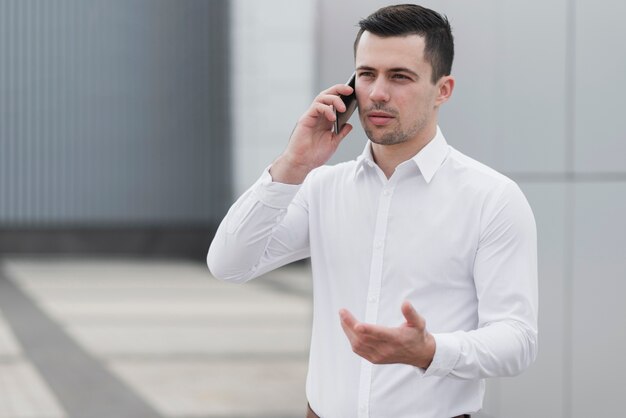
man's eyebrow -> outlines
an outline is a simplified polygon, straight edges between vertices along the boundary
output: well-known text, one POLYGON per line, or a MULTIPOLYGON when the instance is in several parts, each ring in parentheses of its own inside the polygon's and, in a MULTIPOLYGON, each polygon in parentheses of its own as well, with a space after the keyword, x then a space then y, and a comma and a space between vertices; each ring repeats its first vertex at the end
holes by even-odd
POLYGON ((399 72, 408 73, 412 75, 417 78, 419 78, 419 75, 414 71, 408 68, 404 67, 395 67, 397 68, 392 68, 387 71, 392 72, 399 72))
MULTIPOLYGON (((417 78, 419 78, 419 74, 418 74, 414 71, 408 68, 404 67, 396 67, 385 70, 385 71, 395 73, 407 73, 412 75, 417 78)), ((363 65, 356 68, 357 71, 361 70, 362 71, 379 71, 375 69, 375 68, 363 65)))

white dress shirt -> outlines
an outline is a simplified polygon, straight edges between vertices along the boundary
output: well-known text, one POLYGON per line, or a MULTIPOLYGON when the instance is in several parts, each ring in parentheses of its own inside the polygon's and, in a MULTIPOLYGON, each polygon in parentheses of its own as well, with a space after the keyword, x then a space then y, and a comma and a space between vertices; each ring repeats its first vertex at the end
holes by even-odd
POLYGON ((413 158, 399 165, 389 180, 373 160, 369 143, 356 161, 321 167, 311 172, 301 186, 275 183, 267 171, 231 208, 218 230, 207 256, 209 268, 217 278, 241 283, 294 260, 311 256, 314 296, 313 325, 306 393, 312 409, 322 418, 447 418, 481 409, 485 377, 517 375, 532 363, 537 354, 537 285, 536 228, 532 211, 518 186, 510 179, 468 157, 448 145, 438 127, 436 137, 413 158), (341 327, 338 310, 346 307, 360 321, 394 327, 405 321, 400 309, 403 301, 408 299, 424 319, 437 344, 433 363, 425 370, 404 364, 374 365, 354 353, 341 327))

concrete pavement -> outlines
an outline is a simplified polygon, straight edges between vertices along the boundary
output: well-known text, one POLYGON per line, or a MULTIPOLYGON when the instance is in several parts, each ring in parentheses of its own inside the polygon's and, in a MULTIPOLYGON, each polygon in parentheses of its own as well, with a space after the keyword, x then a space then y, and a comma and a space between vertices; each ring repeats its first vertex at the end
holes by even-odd
POLYGON ((172 417, 189 418, 265 417, 294 418, 303 416, 306 403, 304 391, 311 318, 311 291, 308 267, 301 265, 288 266, 244 285, 225 284, 213 279, 203 264, 183 261, 99 259, 4 258, 0 272, 4 297, 0 296, 0 418, 172 417))

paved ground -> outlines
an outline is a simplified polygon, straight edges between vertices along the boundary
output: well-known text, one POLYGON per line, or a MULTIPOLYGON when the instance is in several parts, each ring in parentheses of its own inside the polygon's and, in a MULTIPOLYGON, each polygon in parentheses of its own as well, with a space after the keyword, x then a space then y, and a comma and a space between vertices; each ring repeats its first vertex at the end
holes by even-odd
POLYGON ((309 269, 303 265, 286 267, 245 285, 224 284, 212 278, 203 264, 181 261, 6 258, 0 263, 0 418, 110 418, 151 417, 212 418, 243 417, 302 418, 305 404, 304 388, 311 316, 309 269))

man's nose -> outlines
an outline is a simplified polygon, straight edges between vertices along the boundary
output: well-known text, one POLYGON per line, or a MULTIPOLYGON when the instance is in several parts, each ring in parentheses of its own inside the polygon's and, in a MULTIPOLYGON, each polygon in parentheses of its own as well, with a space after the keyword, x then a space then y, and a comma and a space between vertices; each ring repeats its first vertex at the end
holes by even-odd
POLYGON ((369 95, 370 100, 377 102, 388 102, 390 97, 387 84, 384 79, 380 78, 372 83, 371 88, 369 95))

